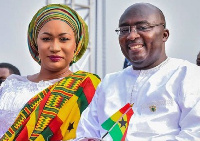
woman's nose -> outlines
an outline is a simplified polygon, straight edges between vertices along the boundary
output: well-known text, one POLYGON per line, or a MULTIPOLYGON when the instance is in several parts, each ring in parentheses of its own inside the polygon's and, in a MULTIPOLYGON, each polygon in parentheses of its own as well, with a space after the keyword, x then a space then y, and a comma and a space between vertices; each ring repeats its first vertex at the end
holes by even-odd
POLYGON ((55 52, 59 52, 61 48, 60 47, 59 43, 55 41, 51 44, 50 49, 50 51, 55 52))

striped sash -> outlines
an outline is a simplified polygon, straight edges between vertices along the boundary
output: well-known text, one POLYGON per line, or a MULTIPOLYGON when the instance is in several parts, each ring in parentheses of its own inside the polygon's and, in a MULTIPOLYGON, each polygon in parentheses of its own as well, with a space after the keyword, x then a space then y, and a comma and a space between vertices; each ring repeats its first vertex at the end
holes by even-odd
POLYGON ((85 109, 90 102, 91 98, 88 102, 88 97, 93 97, 95 90, 97 86, 100 81, 98 77, 90 73, 82 71, 78 71, 43 90, 43 91, 39 93, 27 102, 27 103, 22 109, 19 114, 14 123, 4 135, 0 140, 2 141, 7 140, 14 140, 18 141, 23 140, 23 141, 30 140, 36 140, 40 141, 45 140, 65 140, 75 138, 75 134, 77 125, 80 118, 81 112, 83 111, 82 102, 85 109), (87 96, 84 94, 83 87, 80 87, 85 79, 88 79, 87 84, 90 80, 91 84, 91 89, 90 96, 87 96), (78 93, 77 95, 77 91, 81 91, 78 93))

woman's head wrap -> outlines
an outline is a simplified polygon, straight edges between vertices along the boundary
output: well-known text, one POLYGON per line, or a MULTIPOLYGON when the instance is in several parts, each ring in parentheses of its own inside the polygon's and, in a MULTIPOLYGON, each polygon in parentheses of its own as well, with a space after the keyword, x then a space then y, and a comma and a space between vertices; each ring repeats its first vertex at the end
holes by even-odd
POLYGON ((28 44, 30 53, 34 60, 40 64, 40 60, 38 51, 37 40, 38 34, 41 29, 48 21, 55 20, 60 20, 66 22, 72 29, 75 35, 76 41, 76 49, 73 60, 71 63, 73 63, 79 60, 87 49, 88 41, 88 28, 85 22, 78 14, 78 13, 69 7, 65 5, 57 4, 50 4, 46 6, 45 6, 38 11, 34 16, 31 21, 28 28, 28 44))

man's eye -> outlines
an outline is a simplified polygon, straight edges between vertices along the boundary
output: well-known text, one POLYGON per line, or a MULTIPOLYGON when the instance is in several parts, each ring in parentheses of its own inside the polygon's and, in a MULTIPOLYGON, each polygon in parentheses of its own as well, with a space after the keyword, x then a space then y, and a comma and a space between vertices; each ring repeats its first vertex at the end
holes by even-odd
POLYGON ((125 33, 129 32, 129 28, 124 28, 120 29, 120 31, 121 33, 125 33))
POLYGON ((150 29, 152 27, 148 26, 137 26, 137 30, 140 31, 146 31, 150 29))

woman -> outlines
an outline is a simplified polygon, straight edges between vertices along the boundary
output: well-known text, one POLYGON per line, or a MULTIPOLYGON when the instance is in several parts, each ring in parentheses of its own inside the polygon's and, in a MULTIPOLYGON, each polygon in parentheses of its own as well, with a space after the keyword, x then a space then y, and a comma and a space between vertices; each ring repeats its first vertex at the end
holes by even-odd
POLYGON ((80 116, 82 112, 88 105, 92 99, 96 88, 100 81, 100 79, 97 75, 82 71, 79 71, 74 73, 69 70, 70 65, 79 60, 86 50, 88 43, 88 33, 87 26, 80 16, 73 10, 67 6, 58 4, 50 4, 40 9, 35 15, 29 25, 28 32, 28 43, 30 52, 34 60, 40 64, 41 68, 39 73, 25 77, 21 76, 13 75, 7 78, 0 89, 0 136, 2 136, 1 140, 67 140, 75 138, 75 133, 80 116))

